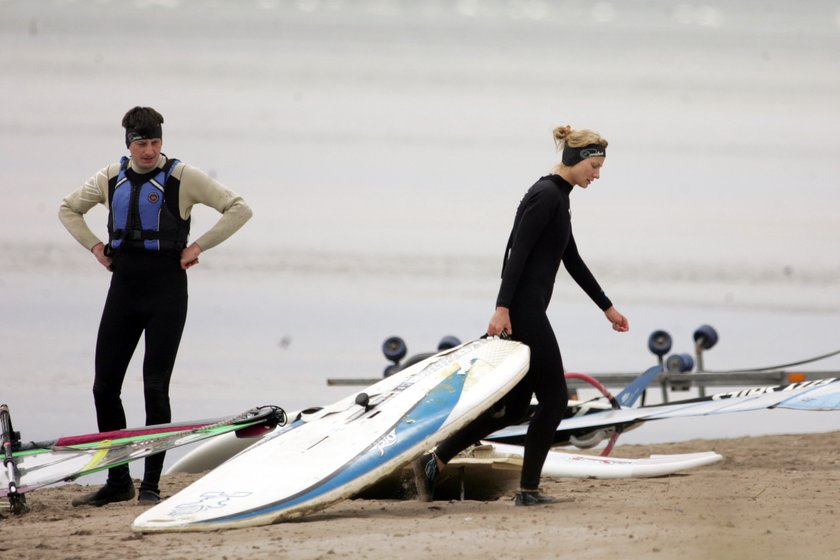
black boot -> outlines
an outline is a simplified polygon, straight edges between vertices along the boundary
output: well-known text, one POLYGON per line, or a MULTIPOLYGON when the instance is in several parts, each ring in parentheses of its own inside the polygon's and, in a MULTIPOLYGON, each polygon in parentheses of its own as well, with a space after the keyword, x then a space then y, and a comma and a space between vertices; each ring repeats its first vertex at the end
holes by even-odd
POLYGON ((161 497, 159 491, 155 490, 141 488, 141 489, 138 495, 138 503, 142 505, 155 505, 161 501, 161 497))
POLYGON ((129 480, 128 484, 118 486, 107 483, 97 491, 85 495, 72 500, 73 507, 84 506, 91 506, 100 507, 106 504, 130 500, 135 496, 135 491, 133 483, 129 480))
POLYGON ((561 501, 553 497, 543 494, 538 491, 520 491, 515 494, 514 498, 515 506, 528 506, 557 503, 561 501))

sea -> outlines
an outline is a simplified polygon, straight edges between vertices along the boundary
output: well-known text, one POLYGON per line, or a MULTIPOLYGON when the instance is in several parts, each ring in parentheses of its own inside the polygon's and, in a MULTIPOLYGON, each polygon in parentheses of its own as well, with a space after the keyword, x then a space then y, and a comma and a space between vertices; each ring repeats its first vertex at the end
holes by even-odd
MULTIPOLYGON (((581 253, 615 305, 630 319, 631 332, 618 334, 561 268, 549 312, 569 372, 642 372, 657 360, 646 348, 650 332, 664 328, 674 339, 674 352, 694 352, 693 331, 701 325, 715 326, 721 340, 703 356, 707 370, 756 368, 801 361, 840 349, 840 1, 626 1, 444 0, 0 0, 0 188, 5 211, 0 227, 0 393, 25 441, 97 431, 91 393, 95 339, 110 275, 67 234, 56 216, 61 199, 101 168, 125 155, 121 116, 135 105, 152 106, 164 115, 164 153, 200 168, 246 198, 255 217, 225 243, 202 254, 189 276, 190 311, 171 386, 174 420, 216 418, 268 403, 292 410, 331 403, 359 388, 326 385, 330 378, 379 378, 388 363, 380 349, 387 336, 403 336, 410 354, 433 351, 444 335, 467 340, 482 335, 494 307, 502 255, 517 204, 528 187, 558 161, 551 130, 560 125, 595 129, 610 141, 601 180, 572 194, 573 228, 581 253)), ((626 444, 840 430, 840 412, 762 412, 651 422, 623 436, 626 444)), ((142 342, 129 368, 122 395, 131 426, 143 425, 142 342)), ((196 206, 192 227, 195 238, 218 219, 214 210, 196 206)), ((86 216, 93 231, 105 238, 106 210, 97 207, 86 216)), ((840 356, 798 366, 802 370, 840 371, 840 356)))

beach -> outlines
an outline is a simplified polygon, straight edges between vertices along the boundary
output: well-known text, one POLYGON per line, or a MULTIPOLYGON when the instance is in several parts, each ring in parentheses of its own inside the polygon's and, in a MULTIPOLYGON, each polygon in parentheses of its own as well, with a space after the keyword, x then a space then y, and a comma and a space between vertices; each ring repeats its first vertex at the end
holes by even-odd
MULTIPOLYGON (((695 6, 660 1, 584 6, 527 1, 254 0, 231 6, 211 0, 108 1, 0 0, 0 97, 11 110, 0 115, 0 182, 8 212, 0 223, 0 338, 5 359, 3 395, 29 439, 95 431, 91 392, 95 336, 110 276, 64 229, 56 217, 62 198, 124 152, 121 116, 134 105, 151 105, 165 114, 164 153, 196 166, 245 197, 255 216, 227 242, 206 252, 189 274, 190 310, 172 381, 173 420, 226 416, 269 401, 290 410, 331 403, 349 391, 326 386, 328 377, 379 377, 388 364, 379 350, 387 336, 402 335, 411 354, 433 351, 444 335, 469 340, 484 333, 499 286, 501 257, 518 202, 527 188, 557 161, 550 130, 561 124, 598 129, 610 142, 610 155, 599 182, 573 195, 573 227, 578 248, 607 294, 630 321, 631 332, 619 335, 561 267, 548 311, 569 372, 642 372, 655 362, 646 348, 648 334, 659 328, 672 333, 675 352, 693 352, 692 330, 704 323, 719 329, 720 343, 705 357, 708 369, 754 368, 803 360, 836 350, 840 305, 837 213, 840 209, 836 129, 840 126, 837 7, 827 0, 800 11, 781 1, 695 6), (144 28, 142 50, 123 38, 124 21, 157 22, 144 28)), ((143 424, 139 351, 130 364, 123 394, 130 425, 143 424)), ((191 229, 194 240, 217 218, 211 209, 195 206, 191 229)), ((107 212, 100 206, 85 215, 91 229, 104 240, 107 212)), ((840 369, 839 356, 803 368, 840 369)), ((705 431, 685 433, 682 438, 747 435, 705 431)))
MULTIPOLYGON (((571 501, 527 508, 513 506, 512 493, 492 501, 348 500, 296 521, 262 527, 203 533, 138 534, 131 531, 131 522, 145 508, 132 502, 98 508, 72 508, 69 500, 88 489, 72 484, 29 493, 30 514, 13 517, 3 513, 1 552, 21 559, 90 560, 102 558, 175 559, 287 558, 292 559, 385 558, 418 559, 432 557, 538 559, 562 558, 599 559, 612 557, 686 560, 729 559, 735 560, 828 559, 840 555, 840 535, 836 532, 840 484, 840 431, 821 434, 764 436, 650 445, 618 445, 613 456, 640 457, 656 453, 715 451, 725 456, 720 462, 661 478, 608 480, 578 479, 543 480, 544 491, 571 501)), ((197 475, 165 475, 161 484, 164 496, 171 495, 197 475)))
MULTIPOLYGON (((336 402, 355 389, 326 384, 332 378, 379 378, 389 364, 380 351, 386 337, 401 335, 411 355, 433 351, 444 335, 467 341, 484 334, 499 287, 502 254, 520 197, 559 160, 550 133, 556 125, 595 129, 609 140, 609 155, 598 182, 571 195, 576 245, 607 294, 630 321, 630 332, 619 335, 561 267, 548 311, 568 372, 643 372, 657 361, 646 346, 649 333, 662 328, 674 336, 673 352, 694 354, 693 331, 703 323, 716 327, 721 341, 703 356, 708 370, 735 370, 803 362, 796 370, 840 372, 840 356, 808 361, 840 348, 840 227, 840 141, 840 9, 835 0, 815 0, 806 9, 782 0, 694 3, 647 0, 575 4, 525 0, 258 0, 226 3, 215 0, 0 0, 0 184, 5 210, 0 229, 0 402, 8 404, 24 442, 97 431, 92 388, 95 338, 110 276, 64 229, 56 216, 63 197, 125 153, 121 116, 134 105, 153 106, 165 116, 163 152, 197 167, 243 196, 255 213, 247 225, 189 269, 190 310, 170 388, 174 421, 217 418, 269 403, 292 411, 336 402)), ((834 558, 840 551, 836 520, 840 412, 764 411, 650 422, 624 435, 614 456, 716 450, 725 461, 664 479, 609 481, 546 481, 546 490, 571 502, 521 511, 509 501, 422 504, 410 501, 349 500, 293 524, 201 535, 136 535, 129 526, 141 508, 133 503, 80 511, 69 507, 70 498, 105 480, 102 473, 31 493, 32 513, 0 519, 0 552, 20 558, 258 558, 429 557, 592 558, 834 558)), ((130 427, 144 424, 140 350, 131 360, 122 395, 130 427)), ((191 239, 199 237, 219 216, 207 207, 193 209, 191 239)), ((85 216, 94 233, 106 239, 107 212, 99 206, 85 216)), ((165 476, 163 495, 171 495, 190 480, 165 476)), ((670 395, 674 400, 697 396, 694 389, 670 395)), ((167 465, 186 450, 168 452, 167 465)))

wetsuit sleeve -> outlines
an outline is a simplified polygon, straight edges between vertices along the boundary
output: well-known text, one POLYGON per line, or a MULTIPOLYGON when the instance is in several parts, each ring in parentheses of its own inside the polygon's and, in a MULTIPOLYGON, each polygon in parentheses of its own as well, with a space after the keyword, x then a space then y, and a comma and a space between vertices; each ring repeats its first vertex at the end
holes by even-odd
POLYGON ((71 235, 83 246, 89 250, 102 241, 93 232, 86 223, 84 216, 89 210, 98 204, 107 205, 108 180, 109 176, 109 166, 102 169, 90 178, 79 188, 65 197, 60 206, 58 215, 61 222, 71 235))
POLYGON ((557 200, 547 188, 531 191, 527 200, 523 201, 522 213, 514 225, 515 232, 510 244, 510 250, 505 263, 502 274, 502 280, 496 303, 497 307, 510 307, 511 303, 529 256, 544 229, 556 211, 557 200))
POLYGON ((183 214, 181 218, 188 219, 193 205, 199 203, 210 207, 222 214, 219 220, 206 232, 195 241, 204 251, 216 246, 231 236, 247 222, 252 216, 252 211, 243 198, 195 167, 183 165, 181 170, 180 181, 180 207, 183 214))
POLYGON ((602 311, 604 311, 612 307, 612 302, 606 295, 585 263, 580 255, 574 239, 573 234, 570 234, 569 242, 567 246, 562 259, 565 267, 569 274, 575 281, 602 311))

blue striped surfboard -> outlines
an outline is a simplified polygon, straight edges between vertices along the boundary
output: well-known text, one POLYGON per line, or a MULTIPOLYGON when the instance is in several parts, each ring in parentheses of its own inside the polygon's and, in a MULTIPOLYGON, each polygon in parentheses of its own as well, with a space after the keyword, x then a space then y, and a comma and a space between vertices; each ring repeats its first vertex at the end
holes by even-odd
POLYGON ((303 417, 284 429, 276 431, 168 499, 143 513, 134 521, 133 530, 143 532, 212 530, 263 525, 307 515, 353 495, 408 463, 472 420, 514 386, 527 372, 530 353, 528 347, 516 342, 492 338, 472 341, 427 359, 315 413, 303 417))

